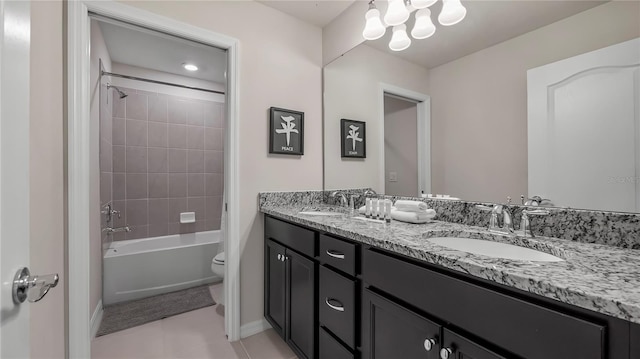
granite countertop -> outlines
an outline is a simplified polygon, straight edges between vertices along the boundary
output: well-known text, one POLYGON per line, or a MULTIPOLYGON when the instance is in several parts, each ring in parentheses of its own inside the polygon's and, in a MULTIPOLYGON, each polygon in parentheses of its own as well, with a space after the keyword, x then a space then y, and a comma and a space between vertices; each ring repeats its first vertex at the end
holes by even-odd
POLYGON ((329 233, 471 275, 590 310, 640 324, 640 251, 590 243, 581 243, 560 239, 542 237, 526 238, 491 233, 485 227, 476 227, 447 222, 435 221, 418 225, 394 221, 389 225, 354 219, 341 208, 333 206, 293 206, 264 204, 260 209, 263 213, 329 233), (454 250, 431 243, 427 239, 433 237, 453 237, 451 236, 485 239, 524 246, 552 254, 566 260, 561 262, 536 262, 499 259, 454 250), (298 212, 306 210, 336 211, 344 214, 336 216, 303 215, 298 212))

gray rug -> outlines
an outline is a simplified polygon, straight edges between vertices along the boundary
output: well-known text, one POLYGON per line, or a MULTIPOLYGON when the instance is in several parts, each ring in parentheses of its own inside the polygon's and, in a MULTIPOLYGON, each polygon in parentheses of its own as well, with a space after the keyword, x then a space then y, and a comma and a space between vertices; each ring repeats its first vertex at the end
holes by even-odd
POLYGON ((100 336, 108 334, 144 324, 153 321, 201 308, 214 305, 215 303, 211 296, 208 285, 204 285, 179 291, 167 293, 138 300, 130 301, 116 304, 105 307, 102 321, 96 336, 100 336))

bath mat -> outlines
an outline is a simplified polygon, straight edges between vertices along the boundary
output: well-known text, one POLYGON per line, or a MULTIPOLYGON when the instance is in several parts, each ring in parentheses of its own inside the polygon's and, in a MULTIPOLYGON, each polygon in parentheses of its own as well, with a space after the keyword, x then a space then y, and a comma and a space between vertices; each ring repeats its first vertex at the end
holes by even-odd
POLYGON ((96 336, 101 336, 126 329, 171 316, 198 309, 216 304, 211 296, 208 285, 206 285, 163 294, 141 299, 116 304, 105 307, 102 321, 96 336))

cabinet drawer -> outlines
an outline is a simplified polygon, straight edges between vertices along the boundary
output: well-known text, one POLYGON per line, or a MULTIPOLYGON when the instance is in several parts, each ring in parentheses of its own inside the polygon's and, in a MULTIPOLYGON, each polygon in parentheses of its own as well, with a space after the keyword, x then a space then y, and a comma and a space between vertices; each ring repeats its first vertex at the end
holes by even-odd
POLYGON ((316 254, 316 233, 313 231, 272 218, 267 216, 265 220, 265 235, 269 238, 281 243, 288 247, 308 256, 313 258, 316 254))
POLYGON ((600 359, 604 357, 605 327, 483 287, 455 278, 434 271, 367 248, 363 253, 363 281, 431 314, 467 331, 516 355, 530 359, 548 359, 563 358, 600 359))
POLYGON ((319 275, 320 279, 319 288, 319 322, 353 349, 355 346, 355 331, 356 309, 355 294, 356 286, 355 282, 341 275, 326 267, 321 266, 319 275))
POLYGON ((354 359, 354 355, 342 345, 323 329, 320 329, 319 338, 319 359, 354 359))
POLYGON ((351 243, 326 235, 320 235, 320 258, 322 262, 355 277, 356 271, 356 261, 357 249, 356 244, 351 243))

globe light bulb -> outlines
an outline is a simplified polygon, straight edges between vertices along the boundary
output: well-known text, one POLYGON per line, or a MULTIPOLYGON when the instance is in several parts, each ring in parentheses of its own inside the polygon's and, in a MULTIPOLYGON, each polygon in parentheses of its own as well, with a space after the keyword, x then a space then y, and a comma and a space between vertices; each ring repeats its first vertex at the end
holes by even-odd
POLYGON ((424 8, 417 11, 415 17, 416 20, 413 28, 411 32, 412 37, 416 39, 423 39, 427 38, 431 36, 436 32, 436 28, 431 19, 431 12, 428 8, 424 8))
POLYGON ((431 6, 437 2, 437 0, 411 0, 411 4, 414 8, 419 9, 421 9, 426 8, 431 6))
POLYGON ((388 8, 384 18, 385 23, 390 26, 394 26, 402 24, 408 19, 410 14, 403 0, 388 0, 388 8))
POLYGON ((392 38, 389 44, 389 48, 394 51, 401 51, 409 47, 411 43, 411 41, 406 32, 406 25, 402 24, 393 27, 393 33, 392 38))
POLYGON ((446 26, 450 26, 458 23, 463 20, 466 15, 466 8, 461 4, 460 0, 443 0, 443 7, 441 12, 439 15, 438 20, 442 25, 446 26))
POLYGON ((372 8, 367 11, 365 16, 366 22, 365 27, 363 31, 363 37, 367 40, 375 40, 383 36, 386 30, 380 18, 380 12, 376 8, 372 8))

